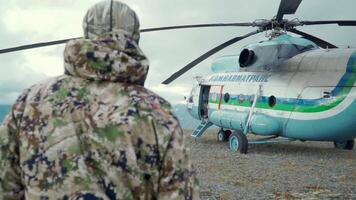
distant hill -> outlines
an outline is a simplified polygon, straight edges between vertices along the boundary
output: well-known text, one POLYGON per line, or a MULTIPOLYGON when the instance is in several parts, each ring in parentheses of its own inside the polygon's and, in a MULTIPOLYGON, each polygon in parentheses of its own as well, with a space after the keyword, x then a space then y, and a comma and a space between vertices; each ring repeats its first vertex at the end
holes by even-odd
MULTIPOLYGON (((177 117, 183 129, 194 129, 198 126, 200 121, 198 120, 197 120, 190 115, 186 107, 186 105, 182 104, 176 104, 178 105, 173 105, 173 111, 174 113, 177 117)), ((10 112, 11 108, 11 106, 9 105, 0 105, 0 122, 2 122, 6 115, 10 112)))
POLYGON ((2 122, 6 115, 10 112, 11 108, 11 106, 9 105, 0 105, 0 123, 2 122))

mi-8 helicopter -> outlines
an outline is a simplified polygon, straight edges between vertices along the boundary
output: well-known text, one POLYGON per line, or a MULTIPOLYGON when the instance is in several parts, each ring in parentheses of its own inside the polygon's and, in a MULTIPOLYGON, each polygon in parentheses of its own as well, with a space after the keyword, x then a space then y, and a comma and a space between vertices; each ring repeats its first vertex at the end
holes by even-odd
MULTIPOLYGON (((188 28, 235 26, 248 26, 257 27, 257 30, 242 36, 236 37, 212 49, 190 63, 167 79, 162 83, 168 84, 213 54, 247 37, 263 32, 269 32, 268 40, 245 46, 237 56, 226 56, 218 59, 213 63, 212 68, 215 73, 207 77, 198 78, 198 84, 194 86, 190 95, 187 99, 187 106, 190 114, 202 122, 191 135, 196 138, 201 137, 212 124, 222 128, 217 134, 218 141, 227 141, 231 150, 247 153, 249 143, 280 142, 271 140, 281 136, 289 140, 333 141, 337 148, 346 149, 353 149, 356 133, 356 49, 341 49, 326 41, 296 29, 297 26, 310 25, 335 24, 342 26, 356 26, 356 21, 347 20, 311 21, 287 20, 283 15, 295 13, 302 0, 281 0, 277 15, 272 20, 261 20, 245 23, 204 24, 163 27, 142 29, 141 32, 157 31, 188 28), (249 142, 245 136, 250 133, 267 137, 262 140, 249 142), (290 32, 302 36, 302 38, 290 36, 286 32, 290 32)), ((2 53, 58 44, 66 42, 70 39, 28 45, 6 49, 0 51, 2 53)))
POLYGON ((229 141, 230 150, 247 153, 249 143, 245 134, 251 133, 268 137, 251 143, 270 143, 293 140, 333 141, 336 148, 347 149, 353 149, 356 133, 356 49, 339 49, 334 45, 316 37, 295 29, 296 26, 308 25, 337 24, 341 26, 356 26, 356 21, 304 21, 283 19, 284 14, 294 14, 299 6, 302 0, 282 0, 276 17, 271 20, 261 20, 250 23, 237 23, 236 26, 250 26, 257 27, 257 30, 244 36, 235 38, 223 44, 208 52, 171 76, 164 83, 170 82, 215 52, 249 36, 265 31, 271 31, 266 41, 248 45, 243 48, 239 55, 221 57, 212 64, 213 75, 198 79, 198 84, 194 86, 187 102, 188 109, 191 115, 197 119, 201 120, 201 124, 197 127, 192 136, 198 138, 202 136, 208 127, 215 125, 222 128, 217 134, 217 141, 229 141), (286 32, 291 32, 302 36, 302 38, 289 36, 286 32), (281 136, 288 140, 281 140, 267 141, 281 136))

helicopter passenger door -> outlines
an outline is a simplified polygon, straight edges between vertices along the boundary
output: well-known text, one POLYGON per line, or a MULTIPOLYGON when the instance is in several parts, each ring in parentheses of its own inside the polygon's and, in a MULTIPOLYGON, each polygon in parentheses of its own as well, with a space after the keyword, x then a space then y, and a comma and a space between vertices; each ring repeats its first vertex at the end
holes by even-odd
POLYGON ((221 105, 222 94, 223 86, 221 85, 213 85, 209 86, 202 86, 201 91, 200 100, 201 98, 200 105, 200 117, 201 119, 205 119, 208 118, 209 114, 210 113, 215 110, 219 110, 221 105))
POLYGON ((201 85, 200 93, 199 98, 199 116, 201 120, 208 118, 208 109, 209 99, 210 85, 201 85))

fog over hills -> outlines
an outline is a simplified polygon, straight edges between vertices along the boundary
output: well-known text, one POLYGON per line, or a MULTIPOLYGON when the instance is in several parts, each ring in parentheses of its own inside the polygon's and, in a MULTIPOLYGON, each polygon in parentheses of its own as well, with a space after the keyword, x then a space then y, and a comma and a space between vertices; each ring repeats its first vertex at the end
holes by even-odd
MULTIPOLYGON (((185 105, 183 104, 177 104, 172 106, 174 107, 172 108, 174 113, 177 117, 183 129, 193 129, 197 127, 199 123, 199 121, 194 118, 189 114, 185 105)), ((0 122, 2 122, 6 115, 10 112, 11 106, 9 105, 0 105, 0 122)))

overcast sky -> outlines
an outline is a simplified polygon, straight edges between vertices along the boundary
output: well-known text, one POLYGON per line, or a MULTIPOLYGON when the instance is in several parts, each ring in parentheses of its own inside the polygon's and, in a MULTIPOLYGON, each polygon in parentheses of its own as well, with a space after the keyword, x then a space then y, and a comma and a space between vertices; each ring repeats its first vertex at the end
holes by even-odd
MULTIPOLYGON (((214 58, 224 55, 238 54, 242 46, 254 42, 265 39, 263 33, 245 40, 222 51, 203 62, 168 86, 160 85, 162 81, 189 62, 215 46, 236 36, 251 32, 254 28, 205 28, 203 29, 167 31, 147 33, 142 34, 140 43, 141 47, 148 57, 151 64, 146 86, 173 103, 182 102, 183 96, 188 94, 195 76, 206 75, 210 73, 210 64, 214 58)), ((99 0, 15 0, 7 1, 3 0, 0 5, 0 49, 31 43, 48 41, 82 36, 82 19, 87 9, 99 0)), ((178 1, 168 0, 123 0, 136 11, 140 19, 142 28, 185 24, 231 22, 248 22, 263 18, 270 19, 275 15, 280 1, 276 0, 182 0, 178 1)), ((0 55, 0 104, 11 104, 23 89, 41 80, 63 74, 63 64, 62 57, 64 45, 49 47, 36 49, 13 53, 0 55)), ((356 1, 352 0, 329 1, 321 0, 303 0, 296 14, 287 18, 297 18, 305 20, 356 19, 356 1)), ((356 46, 356 27, 339 27, 335 25, 300 27, 300 30, 313 34, 334 44, 343 46, 347 45, 356 46)))

